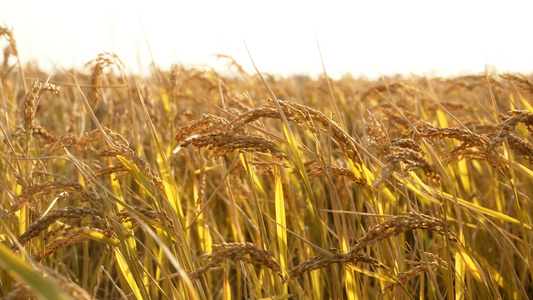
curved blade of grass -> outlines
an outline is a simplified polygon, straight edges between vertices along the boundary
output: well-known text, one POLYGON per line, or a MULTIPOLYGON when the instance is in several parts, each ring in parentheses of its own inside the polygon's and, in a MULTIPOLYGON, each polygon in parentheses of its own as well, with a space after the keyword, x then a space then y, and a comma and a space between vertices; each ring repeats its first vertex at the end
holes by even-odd
POLYGON ((245 44, 248 53, 255 70, 265 85, 281 117, 283 130, 296 163, 298 173, 302 181, 309 198, 309 204, 313 213, 312 217, 313 225, 319 233, 321 241, 321 246, 326 247, 327 242, 325 230, 320 221, 319 214, 315 204, 316 203, 312 189, 299 151, 297 143, 295 139, 289 123, 281 107, 277 98, 264 78, 256 66, 249 50, 245 44))
POLYGON ((177 215, 180 224, 180 228, 183 229, 185 225, 185 218, 180 199, 177 187, 165 154, 165 151, 159 140, 155 127, 150 117, 140 90, 138 86, 137 87, 139 96, 142 107, 145 114, 146 120, 148 122, 150 131, 157 154, 157 160, 166 195, 172 207, 177 215))
MULTIPOLYGON (((195 269, 195 263, 193 260, 191 246, 185 233, 186 229, 185 217, 181 202, 179 195, 178 186, 175 181, 164 150, 149 114, 143 97, 138 85, 136 85, 137 87, 139 98, 150 132, 157 155, 157 161, 167 200, 173 210, 169 213, 178 225, 177 228, 180 247, 175 250, 175 254, 179 259, 184 267, 185 268, 190 270, 195 269)), ((192 284, 187 279, 185 287, 188 289, 192 289, 192 284)), ((169 231, 168 236, 173 236, 169 228, 166 229, 169 231)))
MULTIPOLYGON (((156 196, 156 192, 150 187, 150 185, 143 174, 135 164, 131 163, 128 159, 121 155, 117 155, 117 157, 126 168, 130 171, 134 178, 134 179, 145 192, 153 198, 157 197, 156 196)), ((157 202, 153 204, 157 206, 157 202)))
MULTIPOLYGON (((256 174, 256 173, 251 171, 251 168, 249 171, 251 180, 253 181, 254 187, 260 194, 265 195, 265 191, 261 182, 261 181, 256 174)), ((242 164, 246 166, 248 164, 246 160, 244 155, 239 155, 240 161, 241 159, 242 164)))
POLYGON ((186 272, 182 267, 178 260, 173 254, 165 243, 149 228, 147 224, 143 223, 139 223, 145 230, 154 240, 158 245, 164 254, 171 264, 177 271, 184 284, 185 290, 182 289, 182 286, 179 287, 180 291, 187 291, 188 295, 187 296, 191 299, 199 299, 198 292, 195 288, 186 272))
MULTIPOLYGON (((462 243, 454 243, 454 247, 455 247, 457 251, 454 259, 463 260, 464 264, 468 269, 473 277, 478 281, 482 283, 486 282, 486 276, 483 271, 481 267, 478 263, 468 252, 463 246, 462 243)), ((461 270, 456 270, 457 273, 461 270)))
POLYGON ((64 293, 53 283, 45 278, 38 272, 32 268, 30 264, 21 257, 13 253, 9 248, 2 244, 0 244, 0 265, 12 276, 26 283, 31 289, 31 290, 44 299, 55 299, 62 300, 73 299, 64 293))
MULTIPOLYGON (((282 185, 279 170, 276 170, 275 175, 275 202, 276 222, 282 226, 276 226, 277 237, 277 241, 279 253, 279 259, 280 265, 283 270, 287 270, 287 234, 283 227, 286 227, 286 221, 285 204, 282 185)), ((284 285, 284 293, 287 293, 288 289, 287 285, 284 285)))
POLYGON ((381 281, 389 283, 398 283, 395 279, 385 275, 370 271, 366 269, 358 267, 358 266, 350 264, 345 264, 344 266, 355 271, 380 280, 381 281))
POLYGON ((161 87, 159 89, 161 94, 161 98, 163 105, 163 107, 167 114, 170 121, 172 118, 172 114, 169 97, 165 89, 161 87))
POLYGON ((317 35, 316 37, 316 41, 319 54, 323 71, 324 76, 327 84, 331 99, 335 108, 336 113, 339 120, 339 123, 342 129, 345 130, 344 122, 343 121, 339 110, 333 90, 331 83, 327 74, 325 65, 323 59, 320 46, 317 35))
MULTIPOLYGON (((453 195, 442 191, 437 191, 424 183, 422 181, 417 175, 412 172, 408 172, 411 176, 420 187, 424 190, 429 193, 429 195, 425 193, 419 188, 415 187, 412 183, 404 181, 400 178, 396 178, 403 182, 407 187, 418 195, 431 202, 436 204, 440 204, 440 201, 432 196, 430 195, 436 195, 441 194, 445 197, 449 199, 453 199, 453 195)), ((469 208, 474 210, 482 214, 494 217, 503 221, 519 225, 521 225, 520 221, 503 213, 487 208, 460 198, 456 197, 457 202, 462 205, 469 208)), ((527 224, 523 224, 529 229, 532 229, 533 227, 527 224)))
MULTIPOLYGON (((211 230, 209 226, 207 226, 204 214, 198 214, 198 217, 196 223, 198 234, 199 241, 203 252, 206 253, 211 253, 212 249, 212 241, 211 230)), ((203 204, 205 198, 204 195, 201 195, 202 183, 193 176, 193 194, 194 204, 196 208, 196 213, 203 204)), ((202 164, 201 168, 197 170, 205 172, 205 166, 202 164)), ((204 172, 203 176, 207 176, 204 172)), ((205 180, 205 177, 202 179, 205 180)), ((205 193, 205 186, 204 191, 205 193)))
MULTIPOLYGON (((466 270, 466 265, 468 265, 471 272, 478 281, 482 280, 479 275, 479 272, 475 266, 472 258, 468 254, 464 255, 461 251, 457 251, 454 255, 455 263, 455 280, 456 284, 455 289, 455 299, 460 299, 464 296, 465 290, 464 291, 466 270)), ((464 234, 459 236, 461 244, 465 242, 464 234)))
POLYGON ((130 269, 126 260, 122 254, 122 253, 117 247, 113 247, 118 266, 121 272, 129 286, 131 288, 137 299, 144 299, 143 295, 140 290, 130 269))
MULTIPOLYGON (((118 180, 116 180, 116 175, 114 174, 110 174, 109 176, 113 192, 117 197, 123 201, 125 201, 120 185, 118 180)), ((131 253, 135 253, 137 252, 135 240, 130 237, 126 238, 131 253)), ((116 202, 117 211, 121 211, 124 207, 119 203, 121 202, 116 202)), ((132 224, 130 220, 130 222, 126 222, 122 225, 126 227, 126 228, 130 229, 132 224)), ((130 234, 134 234, 133 230, 132 232, 131 230, 130 234)))
POLYGON ((108 144, 112 146, 116 144, 111 140, 111 139, 106 133, 99 121, 98 119, 91 108, 90 104, 82 90, 75 76, 67 70, 63 68, 63 69, 72 79, 74 81, 78 91, 82 97, 82 102, 85 108, 88 112, 91 118, 96 125, 100 132, 100 133, 108 144))

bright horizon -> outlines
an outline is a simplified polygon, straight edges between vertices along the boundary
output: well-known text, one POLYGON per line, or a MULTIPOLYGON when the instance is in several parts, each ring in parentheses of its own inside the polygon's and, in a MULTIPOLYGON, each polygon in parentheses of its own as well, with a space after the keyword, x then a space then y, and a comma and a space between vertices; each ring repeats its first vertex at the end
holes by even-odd
MULTIPOLYGON (((141 1, 92 1, 89 6, 84 2, 50 0, 45 2, 0 0, 2 11, 0 18, 2 25, 13 29, 22 62, 36 61, 43 70, 50 71, 56 63, 66 68, 79 68, 102 52, 114 52, 122 59, 128 72, 136 73, 149 71, 151 59, 143 31, 143 26, 156 63, 163 70, 169 69, 172 63, 225 71, 227 61, 216 59, 215 54, 231 55, 249 72, 254 72, 243 42, 244 39, 258 68, 265 73, 284 75, 298 74, 315 76, 323 73, 317 45, 318 40, 328 75, 338 77, 346 73, 374 78, 380 75, 410 74, 434 76, 452 76, 483 72, 486 66, 499 72, 533 72, 533 44, 528 34, 531 28, 530 15, 533 5, 530 1, 487 1, 451 1, 440 3, 425 1, 331 1, 327 3, 316 1, 271 1, 267 3, 250 1, 155 1, 148 3, 141 1)), ((5 48, 6 40, 0 39, 0 48, 5 48)))

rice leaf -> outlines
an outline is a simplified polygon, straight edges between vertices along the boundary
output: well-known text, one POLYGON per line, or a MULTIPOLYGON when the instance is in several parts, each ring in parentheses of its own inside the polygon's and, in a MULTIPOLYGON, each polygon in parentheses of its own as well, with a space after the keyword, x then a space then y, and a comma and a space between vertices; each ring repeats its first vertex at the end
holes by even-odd
POLYGON ((31 290, 44 299, 56 299, 60 300, 75 299, 70 297, 62 291, 52 282, 37 271, 26 261, 22 257, 15 254, 7 247, 0 243, 0 264, 4 270, 8 272, 12 276, 22 281, 29 286, 31 290))

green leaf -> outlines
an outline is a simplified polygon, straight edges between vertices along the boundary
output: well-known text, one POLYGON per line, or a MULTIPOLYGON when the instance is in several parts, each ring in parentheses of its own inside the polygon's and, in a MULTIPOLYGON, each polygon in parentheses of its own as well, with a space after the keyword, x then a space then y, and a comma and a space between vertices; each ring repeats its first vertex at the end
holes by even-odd
POLYGON ((9 248, 2 244, 0 244, 0 265, 12 276, 17 279, 22 281, 29 286, 31 290, 37 294, 40 298, 49 299, 56 299, 60 300, 65 299, 72 299, 64 293, 51 281, 47 279, 39 272, 32 268, 30 264, 21 257, 12 252, 9 248))

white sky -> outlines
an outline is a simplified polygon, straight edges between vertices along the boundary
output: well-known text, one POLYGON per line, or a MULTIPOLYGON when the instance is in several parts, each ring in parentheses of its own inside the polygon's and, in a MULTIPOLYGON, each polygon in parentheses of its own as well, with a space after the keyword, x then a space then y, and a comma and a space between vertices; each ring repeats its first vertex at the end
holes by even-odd
MULTIPOLYGON (((382 0, 352 1, 192 1, 150 1, 102 0, 84 1, 66 0, 26 1, 0 0, 0 24, 13 28, 23 62, 36 59, 44 70, 51 70, 56 62, 67 68, 75 66, 79 68, 102 52, 115 52, 131 72, 147 71, 151 60, 139 17, 142 21, 157 64, 167 70, 173 62, 200 67, 211 66, 223 71, 226 62, 214 58, 217 53, 231 55, 251 73, 252 67, 242 40, 247 44, 258 67, 263 72, 285 75, 295 73, 316 75, 323 72, 316 42, 318 37, 328 75, 337 76, 349 72, 356 76, 363 75, 373 77, 383 74, 410 73, 443 76, 482 72, 486 65, 493 66, 500 72, 516 72, 529 73, 533 71, 533 1, 386 1, 382 0)), ((3 49, 6 41, 2 39, 0 45, 3 49)))

